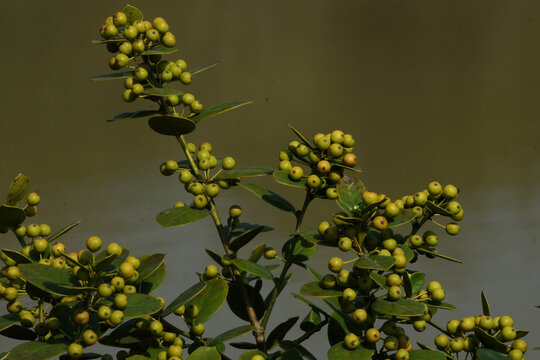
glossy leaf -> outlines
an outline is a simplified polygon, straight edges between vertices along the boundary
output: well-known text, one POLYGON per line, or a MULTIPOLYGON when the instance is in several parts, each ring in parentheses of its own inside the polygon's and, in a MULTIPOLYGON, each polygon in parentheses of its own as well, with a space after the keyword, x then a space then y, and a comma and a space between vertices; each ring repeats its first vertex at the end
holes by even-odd
POLYGON ((250 255, 251 256, 247 259, 252 262, 257 262, 263 254, 266 248, 266 244, 264 243, 262 243, 255 247, 255 248, 250 255))
POLYGON ((118 79, 126 78, 130 76, 134 76, 135 71, 125 71, 127 72, 110 73, 112 74, 101 75, 90 78, 90 80, 95 81, 115 80, 118 79))
POLYGON ((302 238, 300 239, 293 237, 286 242, 283 246, 282 253, 285 259, 289 259, 296 263, 301 263, 306 261, 312 258, 315 254, 315 248, 314 244, 302 238))
POLYGON ((225 170, 220 173, 215 178, 215 180, 221 180, 234 179, 240 177, 248 177, 263 176, 272 174, 274 168, 264 167, 249 167, 247 168, 242 168, 231 170, 225 170))
POLYGON ((146 279, 149 276, 163 263, 166 256, 166 254, 154 254, 150 256, 144 256, 140 258, 140 264, 137 270, 139 273, 139 281, 146 279))
POLYGON ((220 354, 215 347, 199 347, 187 357, 187 360, 218 360, 222 359, 220 354))
POLYGON ((210 346, 214 346, 218 344, 244 335, 252 331, 253 327, 250 325, 244 325, 229 330, 219 335, 211 340, 208 344, 210 346))
POLYGON ((357 210, 362 202, 362 195, 366 190, 365 186, 360 180, 346 176, 342 176, 344 177, 337 183, 336 188, 338 192, 338 205, 344 210, 349 213, 353 213, 353 210, 357 210))
POLYGON ((301 354, 302 355, 302 359, 317 360, 317 358, 312 354, 304 347, 303 346, 292 341, 287 340, 279 341, 279 345, 282 349, 287 350, 294 350, 301 354))
POLYGON ((222 63, 224 61, 220 61, 218 62, 213 64, 201 66, 196 68, 186 70, 190 73, 193 75, 197 74, 204 71, 212 68, 222 63))
POLYGON ((33 261, 25 255, 19 252, 13 250, 7 249, 2 249, 2 252, 8 257, 13 260, 18 264, 30 263, 33 261))
POLYGON ((447 210, 440 206, 433 203, 434 202, 428 201, 427 201, 425 205, 429 209, 435 214, 437 214, 445 216, 449 216, 449 217, 453 216, 453 214, 447 210))
MULTIPOLYGON (((112 254, 108 254, 105 250, 99 253, 95 257, 94 262, 92 266, 95 271, 110 272, 115 271, 124 261, 127 257, 129 253, 127 249, 123 249, 122 255, 118 256, 112 254)), ((66 261, 69 261, 66 257, 66 261)))
POLYGON ((313 329, 322 322, 322 320, 320 316, 318 311, 313 310, 313 307, 302 321, 300 325, 300 329, 306 332, 307 332, 313 329))
POLYGON ((266 189, 254 184, 245 183, 238 184, 255 195, 268 203, 273 206, 281 210, 295 213, 295 207, 288 201, 276 193, 270 190, 266 189))
POLYGON ((435 257, 437 257, 454 262, 458 263, 463 264, 463 261, 444 255, 440 254, 437 252, 433 251, 423 248, 417 248, 417 251, 421 254, 429 254, 435 257))
POLYGON ((265 279, 272 280, 273 276, 271 272, 263 266, 251 261, 240 259, 233 259, 232 262, 238 268, 249 273, 265 279))
POLYGON ((148 121, 150 128, 160 134, 165 135, 177 136, 190 133, 195 129, 195 125, 192 121, 188 119, 175 116, 165 115, 151 117, 148 121))
POLYGON ((416 295, 421 290, 425 284, 425 277, 424 273, 420 272, 416 272, 411 275, 412 294, 416 295))
POLYGON ((206 281, 206 287, 185 304, 189 305, 192 304, 197 305, 200 311, 198 316, 193 320, 196 322, 205 322, 211 318, 221 307, 227 298, 229 287, 226 281, 223 278, 217 277, 216 278, 206 281))
POLYGON ((296 299, 309 306, 313 309, 321 313, 325 314, 327 313, 320 308, 320 307, 309 300, 297 294, 293 293, 291 295, 296 299))
POLYGON ((161 286, 165 279, 166 273, 166 267, 164 262, 159 267, 141 282, 138 286, 141 292, 145 294, 151 294, 161 286))
MULTIPOLYGON (((241 319, 247 321, 251 321, 245 307, 243 293, 240 284, 234 283, 229 287, 229 292, 227 296, 227 302, 229 307, 234 314, 241 319)), ((249 302, 251 303, 255 311, 257 318, 260 319, 264 314, 265 310, 265 306, 264 301, 259 291, 256 290, 253 286, 246 284, 245 288, 249 302)))
POLYGON ((300 180, 296 181, 290 179, 289 176, 289 171, 283 170, 275 170, 272 175, 275 181, 278 183, 289 186, 299 188, 306 189, 307 183, 307 182, 306 178, 301 178, 300 180))
POLYGON ((293 317, 281 323, 272 330, 266 339, 266 345, 268 349, 271 349, 278 345, 278 344, 285 336, 291 328, 295 325, 299 318, 300 317, 293 317))
POLYGON ((390 301, 382 299, 377 299, 373 302, 372 309, 376 312, 381 314, 404 317, 417 316, 423 315, 425 310, 426 305, 420 302, 415 301, 407 299, 400 299, 396 301, 390 301))
POLYGON ((451 304, 443 302, 439 302, 429 301, 427 304, 429 308, 438 309, 453 310, 457 310, 457 307, 451 304))
POLYGON ((410 350, 409 353, 409 360, 445 360, 446 358, 445 354, 441 352, 432 350, 410 350))
POLYGON ((141 55, 165 55, 173 53, 177 51, 179 49, 162 46, 159 46, 154 48, 148 49, 142 52, 141 55))
POLYGON ((23 264, 19 265, 21 276, 24 279, 40 289, 53 294, 62 295, 75 295, 83 291, 82 289, 77 289, 80 285, 78 281, 71 275, 67 271, 61 270, 51 266, 35 263, 31 263, 29 264, 23 264))
MULTIPOLYGON (((180 96, 184 94, 182 91, 176 89, 170 88, 147 88, 149 89, 145 89, 143 93, 144 95, 155 96, 165 97, 171 95, 175 95, 180 96)), ((177 116, 169 115, 161 115, 164 117, 171 117, 177 119, 184 119, 177 116)), ((184 118, 188 121, 190 119, 184 118)))
POLYGON ((483 315, 491 317, 491 312, 490 307, 485 294, 483 290, 481 293, 482 308, 483 310, 483 315))
POLYGON ((308 139, 306 138, 296 129, 289 123, 288 125, 289 127, 302 142, 311 149, 313 149, 313 147, 310 143, 308 139))
POLYGON ((202 282, 199 282, 188 289, 174 299, 162 312, 162 317, 169 315, 181 306, 185 304, 198 295, 206 288, 206 283, 202 282))
POLYGON ((406 258, 407 262, 410 262, 414 257, 414 253, 407 245, 403 244, 397 244, 397 248, 398 247, 403 250, 405 258, 406 258))
POLYGON ((247 244, 253 239, 263 230, 263 226, 261 224, 261 226, 248 230, 245 232, 239 235, 231 240, 229 248, 233 251, 237 251, 247 244))
POLYGON ((15 227, 22 223, 25 220, 26 216, 25 212, 20 208, 14 206, 2 205, 0 207, 0 227, 15 227))
POLYGON ((128 301, 127 307, 123 309, 125 319, 136 318, 141 316, 154 314, 156 312, 162 307, 161 302, 152 296, 144 294, 138 293, 133 293, 131 294, 126 294, 128 301))
POLYGON ((137 8, 129 4, 124 7, 122 11, 126 16, 127 20, 127 24, 131 24, 136 21, 138 20, 142 20, 143 18, 143 13, 137 8))
POLYGON ((369 349, 361 345, 354 350, 350 350, 345 347, 343 341, 332 346, 329 350, 327 354, 329 360, 371 360, 371 359, 375 352, 373 349, 369 349))
POLYGON ((497 351, 506 353, 506 351, 508 347, 503 343, 493 336, 489 334, 485 331, 479 327, 475 327, 474 332, 478 339, 484 346, 497 351))
POLYGON ((319 282, 311 282, 303 285, 300 290, 300 294, 307 296, 319 298, 330 298, 342 296, 342 291, 331 289, 325 289, 320 286, 319 282))
POLYGON ((409 209, 400 209, 399 214, 393 218, 389 218, 388 221, 388 227, 391 227, 389 228, 400 226, 405 224, 408 223, 414 219, 416 215, 413 210, 409 209))
POLYGON ((387 271, 393 266, 395 262, 395 257, 391 256, 371 255, 369 256, 364 256, 359 258, 354 264, 354 268, 382 271, 387 271))
POLYGON ((347 166, 341 163, 333 162, 335 161, 330 161, 332 165, 332 166, 336 166, 341 168, 356 172, 357 173, 362 173, 361 167, 358 165, 356 165, 352 167, 347 166))
POLYGON ((194 116, 190 117, 190 118, 194 123, 198 123, 200 121, 223 113, 237 108, 249 104, 253 101, 243 100, 236 100, 238 101, 233 101, 225 103, 204 108, 201 112, 194 116))
POLYGON ((81 223, 81 220, 79 220, 55 232, 48 237, 47 236, 47 241, 50 242, 51 242, 58 238, 81 223))
POLYGON ((387 281, 386 277, 376 272, 373 271, 369 273, 369 277, 382 288, 388 290, 389 288, 388 284, 387 286, 387 281))
POLYGON ((13 206, 23 199, 28 191, 29 187, 29 178, 21 173, 19 173, 15 178, 10 185, 7 196, 7 205, 13 206))
POLYGON ((506 360, 510 359, 506 355, 491 349, 485 348, 478 348, 476 352, 476 359, 479 360, 506 360))
POLYGON ((17 314, 6 314, 1 316, 0 317, 0 331, 1 331, 10 327, 18 323, 19 322, 19 318, 17 314))
POLYGON ((11 349, 8 356, 7 360, 44 360, 61 354, 67 351, 68 345, 61 343, 53 344, 41 342, 32 341, 20 344, 11 349))
POLYGON ((148 338, 148 333, 140 330, 136 327, 137 319, 132 319, 124 322, 119 326, 105 336, 101 337, 99 343, 105 345, 119 347, 128 348, 132 347, 142 341, 146 338, 148 338))
POLYGON ((158 214, 156 218, 157 222, 165 228, 170 228, 185 225, 204 218, 210 214, 210 211, 206 209, 198 209, 186 206, 185 207, 175 208, 171 208, 163 211, 158 214))
POLYGON ((157 114, 159 114, 159 110, 140 110, 138 111, 121 113, 121 114, 116 115, 111 118, 107 119, 108 123, 116 120, 125 119, 139 118, 146 117, 157 114))
POLYGON ((10 338, 18 340, 35 340, 37 336, 36 336, 35 332, 29 329, 30 328, 23 327, 19 325, 13 325, 1 331, 0 332, 0 336, 4 336, 10 338))
POLYGON ((239 360, 251 360, 253 356, 257 355, 264 356, 262 357, 266 359, 266 355, 263 352, 256 350, 248 350, 244 352, 243 352, 238 359, 239 360))

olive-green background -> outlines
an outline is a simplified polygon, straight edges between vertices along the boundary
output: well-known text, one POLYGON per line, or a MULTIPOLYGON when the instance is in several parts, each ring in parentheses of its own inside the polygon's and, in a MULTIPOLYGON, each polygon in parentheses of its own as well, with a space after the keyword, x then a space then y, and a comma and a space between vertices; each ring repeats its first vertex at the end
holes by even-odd
MULTIPOLYGON (((213 1, 131 1, 149 17, 165 16, 177 38, 179 50, 171 59, 184 58, 192 67, 225 60, 218 68, 197 75, 189 89, 206 105, 237 99, 253 99, 253 104, 202 123, 188 139, 195 142, 211 141, 217 156, 234 155, 239 166, 277 166, 277 152, 295 138, 286 125, 291 123, 308 136, 338 128, 355 135, 359 164, 365 169, 362 178, 370 189, 396 197, 422 190, 431 179, 460 186, 466 215, 459 237, 441 236, 440 252, 465 260, 465 265, 421 259, 414 268, 427 271, 428 280, 440 280, 446 290, 448 302, 458 305, 458 312, 438 314, 435 320, 444 325, 447 320, 480 313, 480 291, 485 289, 495 315, 513 314, 517 328, 534 330, 527 338, 531 347, 540 345, 540 309, 540 290, 538 277, 539 185, 540 3, 536 1, 213 1)), ((89 235, 99 235, 107 242, 118 242, 130 248, 135 255, 167 251, 168 279, 158 294, 169 300, 196 281, 196 276, 210 260, 201 247, 220 249, 209 219, 180 229, 164 230, 153 220, 156 214, 177 201, 190 199, 174 177, 166 178, 158 173, 159 164, 168 159, 182 159, 174 139, 152 133, 144 119, 104 122, 111 115, 148 106, 140 100, 130 105, 122 102, 122 81, 91 83, 90 76, 111 72, 106 64, 110 55, 102 46, 92 44, 104 19, 125 5, 123 1, 0 1, 0 22, 3 28, 0 44, 1 106, 0 137, 0 189, 6 189, 18 171, 31 177, 31 187, 43 197, 36 220, 58 228, 82 218, 83 223, 63 238, 70 249, 79 249, 89 235)), ((280 228, 257 239, 279 248, 293 228, 292 217, 270 207, 240 189, 232 189, 216 199, 224 211, 232 202, 243 205, 246 221, 263 223, 280 228)), ((294 315, 303 316, 308 311, 285 291, 270 324, 294 315)), ((310 209, 305 223, 308 228, 329 217, 337 208, 333 203, 321 201, 310 209)), ((240 323, 229 317, 226 305, 208 325, 208 337, 240 323)), ((270 186, 299 206, 302 195, 262 178, 258 183, 270 186)), ((324 333, 307 345, 320 360, 327 356, 324 333)), ((322 273, 332 252, 323 248, 311 264, 322 273)), ((310 278, 297 268, 289 289, 294 292, 310 278)), ((3 235, 1 247, 16 247, 16 239, 3 235)), ((434 331, 417 337, 432 345, 434 331)), ((14 342, 1 339, 0 350, 8 350, 14 342)))

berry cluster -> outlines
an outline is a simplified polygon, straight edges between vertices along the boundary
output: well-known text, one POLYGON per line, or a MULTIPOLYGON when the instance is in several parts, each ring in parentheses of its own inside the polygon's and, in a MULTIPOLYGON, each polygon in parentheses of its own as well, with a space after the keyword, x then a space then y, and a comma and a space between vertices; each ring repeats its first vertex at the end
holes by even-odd
MULTIPOLYGON (((160 166, 160 171, 163 175, 169 176, 179 172, 179 179, 185 186, 186 191, 194 195, 193 204, 195 208, 202 209, 206 207, 211 199, 215 198, 220 193, 220 189, 227 189, 237 181, 234 179, 220 179, 219 176, 223 170, 233 170, 236 164, 233 157, 228 156, 219 161, 212 153, 212 145, 208 142, 204 142, 200 144, 198 152, 196 145, 192 143, 187 143, 186 150, 192 156, 193 164, 188 161, 182 161, 168 160, 160 166), (210 170, 215 168, 221 163, 221 169, 213 175, 210 174, 210 170)), ((184 202, 177 202, 174 207, 180 207, 185 206, 184 202)))
POLYGON ((350 134, 346 134, 340 130, 335 130, 327 134, 319 133, 314 136, 312 145, 305 139, 300 142, 295 140, 290 143, 287 150, 282 150, 279 154, 280 161, 279 166, 280 170, 288 171, 289 179, 293 181, 299 181, 304 178, 306 179, 306 185, 315 195, 332 199, 336 199, 338 195, 335 185, 342 177, 344 168, 354 168, 356 164, 356 155, 352 153, 355 140, 350 134), (297 161, 310 167, 309 175, 305 175, 304 170, 301 166, 293 166, 292 161, 297 161))

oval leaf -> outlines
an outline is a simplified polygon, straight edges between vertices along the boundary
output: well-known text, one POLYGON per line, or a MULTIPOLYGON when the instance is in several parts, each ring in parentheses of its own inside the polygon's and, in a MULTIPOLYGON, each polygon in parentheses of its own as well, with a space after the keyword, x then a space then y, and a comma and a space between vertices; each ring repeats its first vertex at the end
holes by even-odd
POLYGON ((252 240, 258 234, 263 230, 264 226, 261 225, 261 226, 248 230, 240 235, 234 238, 231 242, 229 248, 233 251, 237 251, 240 249, 252 240))
POLYGON ((0 227, 15 227, 22 223, 26 217, 25 211, 20 208, 14 206, 2 205, 0 207, 0 227))
POLYGON ((233 259, 232 262, 235 266, 242 270, 259 277, 264 278, 270 280, 274 278, 271 272, 263 266, 256 263, 248 260, 238 259, 233 259))
POLYGON ((409 351, 409 360, 446 360, 446 357, 444 353, 438 351, 430 350, 413 350, 409 351))
POLYGON ((368 269, 382 271, 387 271, 393 266, 395 262, 395 258, 392 256, 370 255, 372 256, 365 256, 361 257, 354 263, 354 267, 361 269, 368 269))
POLYGON ((227 282, 223 278, 217 277, 206 282, 206 287, 188 302, 185 304, 189 305, 192 304, 197 305, 200 311, 198 316, 193 320, 197 322, 205 322, 211 318, 221 307, 227 298, 228 288, 227 282))
POLYGON ((51 266, 35 263, 28 264, 23 264, 19 265, 22 278, 29 282, 40 289, 53 294, 62 295, 75 295, 85 290, 76 288, 81 286, 80 285, 77 279, 76 279, 66 271, 51 266))
POLYGON ((127 20, 127 24, 131 24, 136 21, 138 20, 142 20, 143 18, 143 13, 137 8, 133 6, 128 4, 129 5, 126 5, 122 11, 126 16, 127 20))
POLYGON ((311 282, 305 284, 301 287, 300 292, 302 295, 319 298, 332 298, 342 296, 343 292, 338 290, 330 289, 325 289, 320 286, 318 282, 311 282))
POLYGON ((282 251, 284 258, 292 261, 296 263, 301 263, 310 259, 315 255, 315 245, 312 243, 302 238, 299 239, 295 237, 293 237, 286 242, 283 246, 282 251))
POLYGON ((360 180, 346 176, 342 176, 344 177, 337 183, 336 188, 338 192, 338 205, 344 210, 349 213, 351 213, 355 210, 358 209, 363 202, 362 199, 362 195, 366 190, 365 186, 360 180))
POLYGON ((257 196, 271 205, 281 210, 294 213, 295 209, 293 205, 288 201, 276 193, 270 190, 266 189, 254 184, 244 183, 240 183, 239 185, 257 196))
POLYGON ((187 359, 188 360, 218 360, 222 359, 220 354, 215 347, 200 347, 195 350, 195 351, 191 353, 187 359))
POLYGON ((194 116, 190 117, 190 118, 194 123, 198 123, 200 121, 220 114, 233 109, 252 103, 252 101, 244 100, 236 100, 238 101, 233 101, 205 108, 201 112, 194 116))
POLYGON ((307 182, 306 178, 303 178, 298 181, 294 181, 289 178, 289 171, 283 170, 277 170, 272 173, 273 177, 276 182, 281 184, 293 187, 305 189, 307 185, 306 186, 307 182))
POLYGON ((390 301, 382 299, 378 299, 373 302, 372 309, 381 314, 404 317, 414 316, 418 316, 423 315, 426 305, 422 303, 407 299, 400 299, 396 301, 390 301))
MULTIPOLYGON (((231 284, 227 298, 227 303, 229 307, 234 314, 241 319, 246 321, 250 321, 250 318, 247 312, 244 301, 243 292, 240 284, 235 283, 231 284)), ((246 291, 249 302, 254 309, 257 317, 259 320, 264 314, 265 310, 265 306, 264 301, 260 293, 253 286, 246 284, 244 287, 246 291)))
POLYGON ((361 345, 354 350, 350 350, 345 347, 343 342, 339 342, 330 348, 327 354, 329 360, 371 360, 372 356, 374 355, 375 351, 367 348, 361 345))
POLYGON ((279 343, 285 336, 288 332, 294 325, 298 321, 299 317, 293 317, 279 324, 268 336, 266 341, 267 349, 271 349, 278 345, 279 343))
POLYGON ((252 331, 253 327, 250 325, 242 325, 244 326, 237 327, 229 330, 219 335, 213 339, 207 344, 210 346, 214 346, 218 344, 244 335, 252 331))
POLYGON ((133 71, 125 71, 127 72, 122 72, 109 74, 96 76, 90 78, 90 80, 95 81, 99 81, 112 80, 126 78, 130 76, 133 76, 135 72, 133 71))
POLYGON ((269 175, 273 173, 273 168, 265 167, 249 167, 247 168, 243 168, 231 170, 227 170, 223 171, 215 177, 215 180, 219 180, 234 179, 240 177, 249 177, 262 176, 269 175))
POLYGON ((7 205, 15 205, 22 200, 28 191, 29 185, 29 178, 21 173, 19 173, 10 185, 7 196, 7 205))
POLYGON ((416 295, 423 287, 425 283, 425 275, 421 272, 416 272, 411 275, 412 294, 416 295))
POLYGON ((67 351, 68 345, 62 343, 52 344, 40 342, 31 341, 18 345, 9 351, 9 354, 7 360, 44 360, 61 354, 67 351))
POLYGON ((503 343, 482 329, 478 327, 475 327, 474 330, 475 335, 477 336, 480 341, 484 346, 500 352, 506 353, 508 346, 503 343))
POLYGON ((266 244, 264 243, 262 243, 255 247, 255 248, 250 255, 251 256, 247 259, 252 262, 257 262, 263 254, 266 248, 266 244))
POLYGON ((10 327, 18 323, 19 322, 19 318, 17 314, 6 314, 1 316, 0 317, 0 331, 1 331, 10 327))
POLYGON ((175 208, 171 208, 163 211, 159 213, 156 217, 157 222, 165 228, 170 228, 185 225, 204 218, 210 214, 210 211, 206 209, 196 209, 191 207, 185 206, 186 207, 175 208))
POLYGON ((161 266, 167 254, 154 254, 150 256, 144 256, 140 258, 140 264, 138 269, 139 275, 138 281, 142 281, 148 277, 161 266))
POLYGON ((17 264, 30 263, 33 261, 25 255, 19 252, 13 250, 7 249, 2 249, 2 252, 11 259, 15 261, 17 264))
POLYGON ((166 273, 166 267, 164 262, 160 266, 138 285, 141 293, 147 294, 151 294, 160 287, 165 279, 166 273))
POLYGON ((416 214, 410 209, 400 209, 400 211, 398 215, 393 218, 389 218, 388 221, 388 227, 395 227, 403 225, 410 222, 411 221, 415 218, 416 214))
POLYGON ((181 306, 185 304, 203 291, 206 287, 206 283, 202 282, 199 282, 188 289, 174 299, 162 312, 162 316, 166 316, 173 312, 181 306))
POLYGON ((164 116, 156 116, 149 119, 148 122, 149 126, 155 131, 160 134, 167 135, 177 136, 190 133, 195 129, 195 124, 190 119, 173 116, 162 115, 164 116))
POLYGON ((122 113, 114 116, 111 118, 107 119, 108 122, 110 122, 121 119, 125 119, 138 118, 145 117, 157 114, 159 114, 159 111, 155 110, 138 110, 140 111, 128 112, 122 113))
POLYGON ((162 306, 160 301, 152 296, 144 294, 138 293, 134 293, 130 294, 126 294, 128 301, 127 307, 123 309, 125 319, 137 318, 145 315, 149 315, 153 314, 159 310, 162 306))
POLYGON ((506 360, 510 359, 506 355, 491 349, 485 348, 478 348, 476 352, 476 359, 479 360, 506 360))

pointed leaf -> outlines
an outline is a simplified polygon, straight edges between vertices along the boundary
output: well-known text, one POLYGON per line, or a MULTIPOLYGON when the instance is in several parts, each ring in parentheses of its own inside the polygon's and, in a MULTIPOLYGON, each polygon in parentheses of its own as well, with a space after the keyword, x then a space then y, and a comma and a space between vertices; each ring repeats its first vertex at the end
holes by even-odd
POLYGON ((406 258, 407 262, 410 262, 414 257, 414 253, 407 245, 403 244, 397 244, 397 247, 401 248, 403 250, 405 258, 406 258))
POLYGON ((315 311, 312 307, 309 312, 306 316, 302 321, 300 325, 300 329, 306 332, 307 332, 313 329, 322 322, 322 320, 320 316, 318 311, 315 311))
POLYGON ((483 315, 491 317, 491 313, 489 304, 487 300, 487 298, 484 291, 482 291, 481 294, 482 307, 483 311, 483 315))
POLYGON ((287 333, 294 325, 298 321, 299 317, 293 317, 279 324, 268 336, 266 341, 267 349, 271 349, 278 345, 279 342, 284 338, 287 333))
POLYGON ((62 230, 57 231, 48 237, 46 241, 51 242, 64 234, 75 227, 81 223, 81 220, 79 220, 66 227, 61 229, 62 230))
POLYGON ((139 282, 145 279, 153 273, 164 261, 166 254, 154 254, 150 256, 141 257, 140 262, 139 268, 137 269, 139 273, 139 282))
POLYGON ((485 348, 478 348, 476 352, 476 359, 479 360, 506 360, 510 359, 506 355, 491 349, 485 348))
POLYGON ((460 260, 444 255, 440 254, 437 252, 433 251, 423 248, 417 248, 418 253, 423 254, 428 254, 437 257, 454 262, 463 264, 464 262, 460 260))
POLYGON ((302 142, 311 149, 313 149, 313 147, 307 139, 296 129, 290 124, 288 124, 289 127, 302 142))
POLYGON ((127 20, 127 24, 131 24, 136 21, 138 20, 142 20, 143 18, 143 13, 137 8, 129 4, 124 7, 122 11, 126 16, 127 20))
POLYGON ((295 237, 293 237, 286 242, 283 246, 282 253, 285 259, 289 259, 296 263, 301 263, 306 261, 312 258, 315 254, 315 248, 314 244, 302 238, 299 239, 295 237))
MULTIPOLYGON (((143 94, 145 95, 154 96, 158 96, 165 97, 171 95, 175 95, 180 96, 184 94, 182 91, 176 89, 170 88, 149 88, 144 90, 143 94)), ((178 117, 170 115, 162 115, 165 117, 170 117, 178 119, 181 117, 178 117)))
POLYGON ((189 305, 192 304, 197 306, 200 311, 198 316, 193 320, 196 322, 205 322, 211 318, 221 307, 226 300, 229 287, 226 281, 220 277, 216 277, 216 278, 206 281, 206 287, 185 304, 189 305))
POLYGON ((330 289, 325 289, 320 286, 319 282, 311 282, 305 284, 301 287, 300 292, 302 295, 319 298, 330 298, 342 296, 343 292, 338 290, 330 289))
POLYGON ((361 345, 354 350, 350 350, 345 347, 343 341, 336 344, 330 348, 327 355, 329 360, 371 360, 371 359, 375 352, 373 349, 369 349, 361 345))
POLYGON ((105 345, 117 347, 129 348, 133 347, 138 344, 142 341, 148 338, 148 333, 143 331, 139 330, 136 326, 138 319, 131 319, 124 322, 110 333, 100 338, 99 343, 105 345))
POLYGON ((248 260, 252 262, 257 262, 263 254, 266 248, 266 244, 264 243, 259 245, 252 251, 252 252, 248 260))
MULTIPOLYGON (((227 303, 229 307, 234 314, 241 319, 246 321, 250 321, 250 318, 247 312, 244 302, 243 292, 240 284, 236 283, 232 283, 229 289, 229 292, 227 296, 227 303)), ((258 291, 252 286, 248 284, 244 285, 247 295, 249 302, 255 310, 256 315, 258 319, 263 318, 265 310, 265 306, 264 301, 259 291, 258 291)))
POLYGON ((144 294, 138 293, 134 293, 130 294, 126 294, 128 301, 127 307, 123 309, 125 319, 137 318, 145 315, 149 315, 153 314, 159 310, 162 306, 160 301, 152 296, 144 294))
POLYGON ((425 205, 435 214, 437 214, 450 217, 454 215, 453 214, 447 210, 440 206, 433 203, 434 202, 428 201, 427 201, 425 205))
POLYGON ((0 332, 0 336, 4 336, 10 338, 18 340, 35 340, 37 336, 36 336, 35 332, 29 329, 30 328, 23 327, 19 325, 13 325, 1 331, 0 332))
POLYGON ((185 225, 204 218, 210 214, 209 210, 205 209, 197 209, 190 207, 184 207, 167 209, 159 213, 156 217, 157 222, 165 228, 170 228, 185 225))
POLYGON ((409 360, 445 360, 446 358, 445 354, 441 352, 432 350, 410 350, 409 353, 409 360))
POLYGON ((238 101, 233 101, 205 108, 198 114, 190 118, 194 123, 198 123, 200 121, 220 114, 233 109, 252 103, 252 101, 244 100, 236 100, 238 101))
POLYGON ((31 283, 42 290, 53 294, 62 295, 75 295, 83 291, 81 288, 77 289, 80 285, 77 279, 76 279, 66 271, 51 266, 35 263, 28 264, 24 264, 18 265, 23 279, 31 283))
POLYGON ((242 168, 231 170, 227 170, 223 171, 215 177, 215 180, 219 180, 234 179, 240 177, 249 177, 262 176, 269 175, 273 173, 273 168, 267 167, 250 167, 246 168, 242 168))
POLYGON ((266 189, 254 184, 246 183, 240 183, 239 185, 254 194, 258 197, 275 207, 281 210, 294 213, 295 209, 293 205, 288 201, 276 193, 270 190, 266 189))
POLYGON ((259 226, 263 226, 262 232, 267 232, 273 230, 273 228, 265 225, 256 224, 244 223, 240 223, 232 227, 234 228, 230 231, 229 230, 229 226, 225 226, 225 230, 231 234, 232 236, 236 236, 239 235, 248 230, 259 227, 259 226))
POLYGON ((195 123, 188 119, 175 116, 165 115, 160 116, 156 116, 149 119, 148 123, 151 128, 158 133, 164 135, 168 135, 177 136, 190 133, 195 129, 195 123))
POLYGON ((173 53, 177 51, 179 49, 162 46, 159 46, 154 48, 146 50, 141 53, 141 55, 165 55, 173 53))
POLYGON ((349 213, 353 213, 353 210, 359 209, 361 203, 363 203, 362 199, 362 195, 366 190, 365 186, 360 180, 346 176, 342 176, 344 177, 337 183, 336 188, 338 192, 338 205, 344 210, 349 213))
POLYGON ((284 341, 280 341, 279 345, 282 349, 287 350, 293 349, 300 353, 303 357, 303 359, 316 360, 317 360, 317 358, 301 345, 289 340, 282 340, 284 341))
POLYGON ((158 268, 147 277, 138 285, 141 293, 147 294, 151 294, 159 288, 164 281, 166 274, 166 267, 164 262, 158 268))
POLYGON ((30 263, 33 261, 25 255, 19 252, 13 250, 7 249, 2 249, 2 252, 8 257, 16 262, 17 264, 30 263))
POLYGON ((457 310, 457 307, 451 304, 443 302, 439 302, 429 301, 427 304, 430 309, 438 309, 453 310, 457 310))
POLYGON ((240 259, 233 259, 232 262, 238 268, 249 273, 265 279, 272 280, 273 276, 271 272, 263 266, 251 261, 240 259))
POLYGON ((223 266, 222 257, 217 253, 212 250, 208 249, 205 249, 206 253, 217 263, 223 266))
POLYGON ((352 166, 354 167, 345 166, 344 164, 335 162, 336 161, 330 161, 330 162, 332 165, 333 166, 339 167, 345 169, 356 172, 357 173, 362 173, 361 167, 358 165, 352 166))
POLYGON ((251 360, 255 355, 259 355, 263 357, 265 359, 267 358, 265 354, 263 352, 256 350, 249 350, 244 352, 243 352, 238 359, 239 360, 251 360))
POLYGON ((412 293, 414 295, 418 294, 420 290, 422 290, 423 287, 425 283, 425 277, 424 273, 420 272, 416 272, 411 275, 412 293))
POLYGON ((7 205, 15 205, 22 200, 28 191, 29 187, 29 178, 21 173, 19 173, 10 185, 7 196, 7 205))
POLYGON ((371 255, 369 256, 364 256, 359 258, 354 264, 354 268, 365 269, 383 271, 387 271, 393 266, 395 262, 395 258, 392 256, 371 255))
POLYGON ((7 360, 43 360, 48 359, 66 352, 68 345, 62 343, 52 344, 41 342, 30 341, 32 342, 26 342, 18 345, 9 351, 9 354, 7 360))
POLYGON ((110 122, 121 119, 125 119, 140 118, 149 116, 157 114, 159 114, 159 110, 138 110, 140 111, 128 112, 122 113, 114 116, 106 121, 110 122))
POLYGON ((373 271, 369 273, 369 277, 383 289, 384 289, 388 290, 389 288, 386 277, 376 272, 373 271))
POLYGON ((396 301, 390 301, 382 299, 376 299, 372 305, 372 309, 377 312, 381 314, 404 317, 414 316, 418 316, 423 315, 426 307, 423 303, 407 299, 400 299, 396 301))
POLYGON ((224 61, 220 61, 218 62, 213 64, 201 66, 196 68, 186 70, 190 73, 193 75, 197 74, 204 71, 212 68, 222 63, 224 61))
POLYGON ((242 325, 244 326, 237 327, 229 330, 223 333, 222 333, 213 339, 207 344, 210 346, 214 346, 218 344, 244 335, 252 331, 253 327, 250 325, 242 325))
POLYGON ((202 282, 199 282, 188 289, 174 299, 162 312, 162 316, 164 317, 170 314, 180 307, 188 302, 196 296, 200 294, 206 287, 206 283, 202 282))
POLYGON ((474 330, 475 335, 477 336, 480 341, 484 346, 497 351, 505 353, 509 347, 482 329, 478 327, 475 327, 474 330))
POLYGON ((261 232, 264 226, 260 226, 255 228, 248 230, 240 235, 232 239, 232 240, 229 246, 232 251, 237 251, 247 244, 261 232))
POLYGON ((130 76, 134 76, 135 71, 125 71, 127 72, 110 73, 112 74, 101 75, 90 78, 90 80, 95 81, 99 81, 112 80, 126 78, 130 76))
POLYGON ((302 178, 298 181, 294 181, 289 178, 289 171, 283 170, 277 170, 272 173, 273 177, 276 182, 281 184, 293 187, 305 189, 307 186, 307 182, 306 178, 302 178))
POLYGON ((25 211, 20 208, 14 206, 2 205, 0 207, 0 227, 15 227, 22 223, 26 217, 25 211))
POLYGON ((391 227, 389 228, 400 226, 405 224, 408 223, 414 219, 416 215, 413 210, 409 209, 400 209, 399 214, 393 218, 389 218, 388 221, 388 227, 391 227))
POLYGON ((1 331, 10 327, 18 323, 19 322, 19 318, 17 314, 6 314, 1 316, 0 317, 0 331, 1 331))
POLYGON ((215 347, 200 347, 195 350, 195 351, 191 353, 187 359, 188 360, 218 360, 222 359, 220 354, 215 347))

